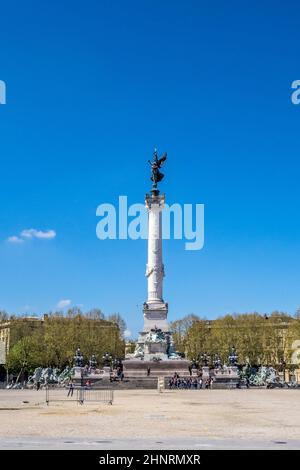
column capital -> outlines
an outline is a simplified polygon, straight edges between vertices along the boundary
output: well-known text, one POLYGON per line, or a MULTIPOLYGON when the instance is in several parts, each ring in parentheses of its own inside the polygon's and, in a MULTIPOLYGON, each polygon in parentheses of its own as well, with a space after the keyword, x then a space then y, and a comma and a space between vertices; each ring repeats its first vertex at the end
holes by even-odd
POLYGON ((165 200, 165 194, 154 195, 152 194, 147 193, 145 197, 145 204, 148 210, 150 210, 153 206, 153 208, 161 210, 164 208, 165 200))

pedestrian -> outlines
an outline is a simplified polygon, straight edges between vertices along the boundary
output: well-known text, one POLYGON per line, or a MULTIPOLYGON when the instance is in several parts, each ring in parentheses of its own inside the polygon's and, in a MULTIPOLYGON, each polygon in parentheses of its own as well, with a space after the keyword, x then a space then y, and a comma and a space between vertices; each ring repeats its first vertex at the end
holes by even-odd
POLYGON ((36 389, 37 391, 40 390, 40 385, 41 385, 39 380, 38 382, 37 380, 36 389))
POLYGON ((71 396, 71 397, 73 396, 74 388, 74 384, 72 379, 70 379, 69 384, 69 389, 67 397, 71 396))
POLYGON ((84 375, 82 370, 81 375, 81 387, 84 387, 84 375))
POLYGON ((147 376, 150 376, 151 370, 149 366, 147 369, 147 376))
POLYGON ((91 389, 91 380, 88 379, 85 384, 85 387, 89 389, 90 387, 91 389))

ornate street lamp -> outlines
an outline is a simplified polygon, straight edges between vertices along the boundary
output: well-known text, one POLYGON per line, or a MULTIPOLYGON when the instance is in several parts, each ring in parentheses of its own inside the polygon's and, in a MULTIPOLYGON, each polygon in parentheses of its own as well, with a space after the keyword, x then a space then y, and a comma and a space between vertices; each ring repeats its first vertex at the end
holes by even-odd
POLYGON ((282 357, 281 361, 281 365, 283 374, 283 382, 285 382, 285 377, 286 363, 282 357))
POLYGON ((230 353, 228 357, 230 367, 231 366, 236 366, 237 364, 238 359, 238 355, 237 355, 235 347, 233 346, 230 353))
POLYGON ((77 348, 76 352, 73 358, 74 360, 74 365, 77 367, 83 367, 83 363, 84 359, 81 351, 80 348, 77 348))
POLYGON ((97 366, 97 360, 95 354, 93 354, 89 360, 89 365, 91 369, 95 369, 97 366))
POLYGON ((214 360, 214 365, 215 369, 220 369, 222 366, 222 362, 220 356, 216 354, 214 360))
POLYGON ((112 359, 112 355, 109 353, 107 352, 102 356, 104 367, 110 367, 112 359))
POLYGON ((191 369, 197 369, 198 367, 197 362, 195 358, 193 358, 191 362, 191 369))
POLYGON ((201 353, 200 358, 204 366, 207 367, 209 362, 210 357, 206 352, 202 354, 201 353))
POLYGON ((122 368, 122 363, 121 359, 117 358, 116 357, 113 361, 113 368, 115 369, 122 368))

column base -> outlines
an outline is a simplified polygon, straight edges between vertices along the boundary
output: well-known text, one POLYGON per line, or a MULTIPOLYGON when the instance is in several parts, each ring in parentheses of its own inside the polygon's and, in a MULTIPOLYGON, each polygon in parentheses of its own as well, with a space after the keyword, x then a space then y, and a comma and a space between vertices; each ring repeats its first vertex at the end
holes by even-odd
POLYGON ((143 310, 144 320, 144 326, 143 331, 148 332, 154 329, 159 329, 165 332, 169 332, 169 326, 167 321, 168 307, 166 303, 158 301, 159 302, 145 302, 143 310))

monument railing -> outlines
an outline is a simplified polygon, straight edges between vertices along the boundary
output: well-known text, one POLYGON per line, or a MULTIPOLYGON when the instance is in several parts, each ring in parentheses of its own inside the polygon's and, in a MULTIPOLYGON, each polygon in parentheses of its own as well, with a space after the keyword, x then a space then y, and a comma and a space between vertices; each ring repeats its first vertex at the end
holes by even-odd
POLYGON ((106 403, 111 404, 113 403, 114 395, 114 391, 112 390, 91 390, 85 389, 84 391, 83 389, 84 398, 83 396, 84 401, 93 402, 102 402, 106 403))
POLYGON ((112 405, 114 398, 114 390, 99 390, 87 389, 84 387, 74 387, 73 393, 69 393, 69 389, 67 388, 61 389, 46 387, 46 401, 47 405, 54 402, 76 402, 82 405, 86 402, 103 403, 112 405))

